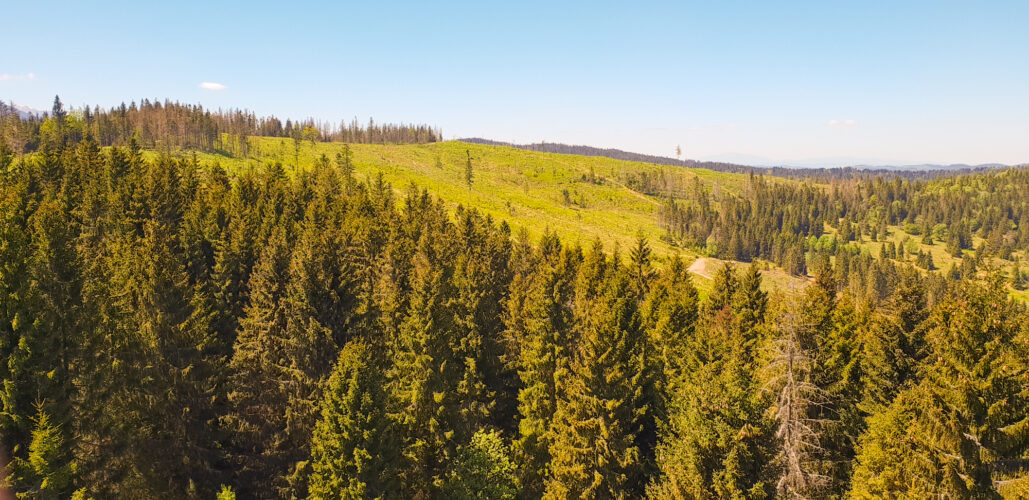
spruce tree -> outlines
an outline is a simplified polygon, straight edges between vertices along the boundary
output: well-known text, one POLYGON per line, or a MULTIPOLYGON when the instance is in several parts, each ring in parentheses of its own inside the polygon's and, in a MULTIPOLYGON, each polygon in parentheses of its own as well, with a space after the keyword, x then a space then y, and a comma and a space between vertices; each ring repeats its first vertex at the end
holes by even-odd
POLYGON ((435 495, 442 486, 447 465, 455 456, 458 445, 471 437, 456 432, 466 430, 460 411, 461 402, 458 398, 457 384, 461 382, 464 363, 455 356, 454 271, 452 240, 444 233, 445 221, 432 220, 422 233, 413 259, 410 304, 392 346, 393 365, 388 376, 394 414, 405 438, 403 451, 406 462, 402 476, 406 496, 435 495))
POLYGON ((654 278, 655 273, 652 267, 651 261, 652 257, 652 251, 646 239, 641 232, 637 236, 636 245, 630 250, 630 261, 629 265, 635 291, 638 298, 642 301, 648 292, 651 280, 654 278))
POLYGON ((918 363, 924 356, 923 321, 926 316, 926 303, 924 287, 916 275, 905 275, 894 292, 858 331, 859 353, 863 381, 860 409, 867 414, 873 414, 884 410, 901 390, 915 379, 918 363))
POLYGON ((284 329, 275 343, 281 347, 273 381, 285 397, 283 436, 286 440, 284 459, 295 464, 285 483, 278 486, 296 496, 305 496, 307 463, 301 461, 308 456, 308 447, 317 416, 317 409, 324 383, 330 374, 340 347, 351 338, 359 335, 360 318, 356 317, 354 281, 346 254, 348 246, 340 237, 333 220, 315 216, 316 209, 309 206, 303 226, 299 231, 297 243, 291 255, 288 284, 280 306, 285 318, 284 329))
POLYGON ((189 286, 184 262, 177 250, 174 239, 163 227, 153 222, 146 222, 144 239, 123 249, 122 260, 129 263, 117 279, 127 287, 119 304, 124 314, 123 328, 138 338, 130 346, 123 362, 129 363, 141 386, 126 388, 129 392, 118 396, 128 398, 122 419, 130 433, 131 461, 129 484, 140 481, 132 487, 158 495, 191 495, 212 493, 220 478, 215 467, 221 457, 213 430, 222 376, 219 357, 208 325, 209 311, 205 297, 189 286))
POLYGON ((494 230, 490 219, 482 216, 477 212, 460 209, 456 215, 459 244, 453 277, 456 296, 454 304, 455 324, 455 339, 454 354, 463 369, 457 389, 461 405, 460 411, 463 427, 458 433, 469 437, 493 418, 497 403, 506 408, 514 408, 514 398, 503 392, 500 337, 504 327, 502 309, 511 277, 508 267, 511 252, 510 235, 505 226, 499 230, 494 230))
MULTIPOLYGON (((740 329, 746 331, 753 330, 764 318, 768 301, 767 293, 761 289, 762 282, 761 273, 756 263, 752 263, 738 283, 732 295, 732 309, 738 320, 740 329)), ((747 335, 753 339, 755 335, 747 335)))
POLYGON ((1026 387, 1028 351, 1025 336, 1025 311, 1007 299, 998 276, 993 275, 985 286, 969 283, 962 284, 934 309, 928 321, 927 339, 930 355, 922 370, 923 376, 918 385, 902 392, 885 413, 871 418, 868 433, 862 438, 854 476, 853 495, 860 498, 903 495, 973 498, 999 498, 992 477, 993 471, 1003 469, 1006 463, 1020 460, 1029 447, 1026 428, 1029 417, 1026 387))
POLYGON ((342 152, 338 153, 335 158, 337 168, 338 168, 343 175, 348 187, 354 183, 353 173, 354 175, 353 154, 349 144, 344 144, 342 152))
POLYGON ((231 435, 230 457, 237 468, 237 482, 241 493, 252 496, 271 496, 276 483, 280 485, 293 463, 291 443, 287 435, 285 410, 289 401, 289 396, 281 382, 287 378, 285 362, 286 343, 285 334, 287 319, 284 300, 288 288, 290 255, 285 228, 278 227, 265 247, 249 281, 249 303, 240 322, 240 328, 229 364, 231 390, 228 394, 229 412, 222 418, 223 424, 231 435))
POLYGON ((709 296, 706 303, 706 311, 710 314, 722 309, 730 306, 734 295, 739 284, 739 280, 734 267, 730 262, 725 262, 716 272, 713 279, 712 292, 709 296))
POLYGON ((399 495, 400 487, 398 480, 400 461, 398 440, 387 413, 387 395, 382 384, 384 374, 380 356, 362 340, 354 340, 343 348, 324 393, 319 418, 314 431, 311 448, 312 470, 309 489, 311 498, 391 498, 399 495))
MULTIPOLYGON (((637 303, 632 294, 632 284, 626 272, 617 261, 612 262, 609 276, 599 275, 603 281, 595 285, 599 293, 583 303, 576 317, 579 333, 578 350, 565 375, 557 374, 560 381, 555 416, 552 424, 553 440, 550 448, 551 470, 546 485, 545 498, 622 498, 642 494, 644 465, 637 440, 650 410, 645 403, 644 355, 646 339, 641 327, 637 303)), ((591 279, 588 262, 580 279, 591 279)))
POLYGON ((683 375, 688 372, 689 349, 696 334, 698 315, 698 295, 683 261, 676 254, 668 266, 656 279, 646 300, 641 307, 648 335, 647 352, 648 379, 651 386, 654 418, 660 426, 667 422, 667 412, 672 396, 678 392, 677 385, 683 381, 683 375))
POLYGON ((769 460, 768 424, 761 415, 762 406, 760 386, 754 375, 759 335, 758 321, 762 318, 766 299, 760 289, 760 274, 753 266, 741 286, 727 265, 717 276, 720 283, 731 283, 732 294, 721 292, 712 297, 715 301, 728 301, 721 308, 708 304, 701 325, 694 335, 680 339, 678 369, 669 385, 667 419, 657 451, 658 474, 648 488, 648 494, 655 498, 694 498, 717 497, 758 498, 768 497, 771 488, 763 465, 769 460))
POLYGON ((28 447, 28 455, 25 459, 15 458, 6 466, 10 475, 7 479, 7 483, 19 498, 46 499, 70 498, 73 485, 75 465, 65 442, 64 433, 51 419, 40 404, 34 420, 31 442, 28 447))
POLYGON ((65 427, 71 409, 68 404, 72 395, 71 372, 76 356, 82 283, 78 270, 79 258, 76 249, 76 226, 65 211, 64 204, 56 200, 48 200, 41 203, 26 222, 24 233, 14 226, 8 233, 14 238, 10 243, 24 243, 27 254, 18 255, 22 262, 6 262, 4 285, 9 295, 5 299, 8 315, 4 327, 9 328, 3 341, 5 354, 3 385, 0 389, 0 420, 8 446, 27 448, 32 418, 37 415, 36 402, 47 401, 44 410, 60 429, 65 427))
POLYGON ((518 395, 518 436, 514 448, 521 475, 520 480, 522 491, 529 496, 541 496, 550 461, 551 426, 556 408, 558 376, 566 373, 572 347, 571 332, 573 321, 570 304, 573 298, 574 282, 581 258, 575 251, 563 249, 556 235, 548 233, 540 240, 537 259, 537 267, 526 284, 525 298, 522 303, 510 302, 508 324, 509 334, 519 343, 518 374, 522 387, 518 395))
POLYGON ((463 447, 447 479, 444 489, 445 497, 462 500, 481 499, 511 500, 515 498, 518 491, 515 466, 510 456, 509 448, 497 432, 480 430, 473 435, 469 444, 463 447))

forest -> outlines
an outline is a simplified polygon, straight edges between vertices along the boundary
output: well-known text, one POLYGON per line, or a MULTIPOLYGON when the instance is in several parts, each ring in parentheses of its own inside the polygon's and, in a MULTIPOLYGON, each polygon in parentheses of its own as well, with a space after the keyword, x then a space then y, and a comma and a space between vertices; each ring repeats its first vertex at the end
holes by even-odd
POLYGON ((746 193, 736 196, 726 193, 715 198, 696 181, 692 186, 672 186, 655 176, 630 175, 625 184, 638 191, 666 198, 659 215, 659 223, 667 230, 666 238, 681 246, 701 249, 711 256, 747 261, 759 258, 774 262, 795 275, 807 274, 807 261, 816 258, 845 262, 859 251, 848 243, 865 241, 882 242, 879 259, 904 260, 907 251, 919 267, 931 271, 937 269, 930 254, 922 252, 923 245, 943 244, 948 254, 961 262, 946 269, 944 275, 957 279, 974 274, 979 267, 992 265, 991 259, 1015 262, 1010 284, 1020 290, 1026 287, 1017 252, 1029 249, 1029 170, 1022 168, 939 178, 931 181, 895 178, 836 182, 829 187, 807 180, 802 183, 773 183, 752 175, 746 193), (905 241, 891 241, 888 236, 898 227, 908 242, 915 239, 919 244, 908 250, 905 241))
MULTIPOLYGON (((21 151, 0 140, 0 459, 6 463, 5 486, 20 498, 1022 498, 1029 493, 1029 310, 1008 293, 1024 276, 1017 259, 1029 250, 1029 173, 1024 169, 972 173, 935 179, 863 178, 828 184, 818 178, 792 183, 752 174, 744 191, 733 195, 636 176, 625 184, 666 200, 655 215, 683 254, 659 260, 643 235, 630 247, 566 242, 551 232, 535 238, 471 207, 449 208, 445 201, 417 186, 392 186, 380 176, 357 176, 349 148, 309 170, 270 160, 252 168, 226 170, 217 161, 200 161, 190 149, 214 148, 232 134, 213 114, 171 106, 199 128, 144 127, 117 119, 121 112, 91 112, 92 121, 67 115, 58 101, 50 115, 33 121, 7 117, 4 130, 30 131, 21 151), (944 270, 896 245, 877 256, 851 251, 853 240, 880 238, 894 224, 914 238, 945 242, 961 266, 944 270), (703 296, 687 268, 697 248, 726 259, 703 296), (808 279, 801 290, 768 290, 761 258, 808 279), (130 128, 105 137, 107 119, 130 128), (995 258, 1015 263, 1013 273, 995 267, 995 258)), ((398 142, 436 141, 437 136, 400 136, 398 142)), ((320 134, 310 140, 362 141, 320 134)), ((247 126, 241 133, 261 135, 261 126, 247 126)))
POLYGON ((87 106, 70 114, 57 96, 50 112, 26 117, 19 116, 14 106, 0 102, 0 139, 16 154, 57 147, 43 142, 59 137, 64 141, 76 142, 87 135, 100 146, 127 146, 132 138, 141 147, 156 149, 185 149, 247 154, 247 136, 290 137, 297 143, 310 140, 327 140, 354 143, 422 143, 442 140, 442 130, 426 125, 378 124, 372 119, 364 126, 355 119, 333 124, 312 119, 283 121, 273 116, 259 117, 253 111, 235 109, 211 111, 199 106, 146 98, 106 110, 87 106))

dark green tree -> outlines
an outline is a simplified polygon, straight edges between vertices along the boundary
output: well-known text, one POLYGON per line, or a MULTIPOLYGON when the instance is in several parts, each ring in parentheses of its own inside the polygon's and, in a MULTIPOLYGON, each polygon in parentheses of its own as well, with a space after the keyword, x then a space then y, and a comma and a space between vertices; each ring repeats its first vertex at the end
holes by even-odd
POLYGON ((409 306, 392 346, 393 365, 388 376, 395 415, 405 438, 403 451, 406 462, 402 475, 406 496, 422 496, 438 494, 443 484, 447 465, 454 459, 459 444, 465 442, 471 436, 457 434, 469 427, 464 417, 475 419, 480 416, 460 413, 463 403, 458 396, 458 384, 462 382, 465 364, 456 355, 456 332, 454 303, 457 292, 454 286, 454 250, 451 235, 444 233, 445 221, 435 220, 423 229, 413 260, 409 306))
POLYGON ((518 437, 514 445, 516 460, 519 464, 521 488, 526 495, 541 496, 550 461, 550 448, 552 440, 551 426, 556 409, 558 376, 566 373, 572 347, 572 313, 570 305, 573 298, 575 278, 581 258, 576 252, 563 249, 555 234, 547 233, 540 242, 536 259, 537 267, 532 274, 525 277, 525 295, 519 302, 509 301, 508 324, 509 334, 519 346, 517 368, 522 387, 518 395, 518 437))
POLYGON ((221 420, 231 435, 230 457, 235 465, 240 492, 252 496, 271 496, 294 464, 292 443, 287 432, 286 410, 290 397, 282 383, 288 376, 285 356, 287 340, 285 336, 287 318, 284 299, 289 283, 290 250, 285 229, 278 227, 265 247, 249 281, 249 304, 245 310, 229 364, 231 390, 227 395, 230 408, 221 420))
MULTIPOLYGON (((559 386, 555 416, 552 424, 553 440, 550 448, 551 468, 545 494, 545 498, 621 498, 642 494, 644 482, 644 458, 638 445, 638 439, 650 412, 645 400, 644 356, 646 340, 629 276, 625 269, 615 260, 607 277, 600 275, 599 294, 585 301, 576 316, 579 332, 578 350, 566 373, 558 373, 559 386)), ((588 262, 581 278, 592 279, 588 262)))

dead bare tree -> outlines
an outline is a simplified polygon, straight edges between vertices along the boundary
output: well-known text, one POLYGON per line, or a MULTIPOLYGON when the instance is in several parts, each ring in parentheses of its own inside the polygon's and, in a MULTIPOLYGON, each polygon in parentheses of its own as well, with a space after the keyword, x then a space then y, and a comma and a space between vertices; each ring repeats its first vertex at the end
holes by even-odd
POLYGON ((811 417, 812 407, 823 404, 826 398, 823 390, 811 382, 812 361, 808 339, 811 327, 801 320, 799 312, 799 301, 792 301, 778 319, 778 338, 772 343, 772 355, 767 369, 770 376, 765 388, 775 394, 774 417, 777 423, 776 437, 778 444, 782 472, 777 485, 778 495, 789 498, 813 498, 829 483, 830 477, 818 473, 818 458, 824 451, 820 443, 820 432, 826 422, 811 417))

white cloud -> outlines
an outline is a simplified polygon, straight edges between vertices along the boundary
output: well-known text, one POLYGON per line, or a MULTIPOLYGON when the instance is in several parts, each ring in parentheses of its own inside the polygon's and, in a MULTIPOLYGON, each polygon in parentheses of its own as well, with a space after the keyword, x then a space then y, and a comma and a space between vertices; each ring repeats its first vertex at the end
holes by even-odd
POLYGON ((14 81, 35 80, 35 76, 32 72, 25 74, 9 74, 5 73, 0 75, 0 81, 14 81))
POLYGON ((219 91, 224 90, 228 87, 222 84, 214 82, 205 82, 200 83, 199 87, 206 90, 219 91))
POLYGON ((827 125, 830 127, 848 127, 857 125, 857 121, 852 119, 842 120, 834 120, 827 121, 827 125))

